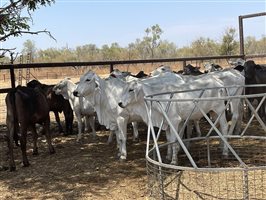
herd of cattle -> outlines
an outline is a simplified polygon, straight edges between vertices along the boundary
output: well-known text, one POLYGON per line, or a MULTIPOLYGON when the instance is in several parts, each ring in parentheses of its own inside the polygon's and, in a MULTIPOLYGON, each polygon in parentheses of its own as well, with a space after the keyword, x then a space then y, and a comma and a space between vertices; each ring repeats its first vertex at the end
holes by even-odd
MULTIPOLYGON (((149 123, 144 100, 145 96, 160 92, 183 91, 192 90, 195 92, 185 93, 176 93, 174 98, 183 99, 189 99, 240 95, 244 93, 249 94, 266 93, 266 87, 239 87, 250 84, 266 84, 266 66, 262 65, 257 65, 253 60, 238 62, 237 66, 224 69, 217 65, 207 65, 208 69, 204 73, 200 72, 198 68, 191 65, 187 65, 182 72, 173 72, 169 66, 160 66, 148 75, 142 72, 136 75, 126 72, 122 72, 115 70, 110 74, 108 78, 103 79, 91 70, 80 77, 79 83, 73 83, 69 78, 65 78, 55 85, 49 85, 43 84, 36 80, 32 80, 25 86, 18 86, 10 91, 6 97, 7 114, 6 121, 8 129, 7 136, 7 141, 9 152, 9 166, 11 171, 16 170, 13 154, 13 143, 21 147, 23 162, 24 167, 29 166, 29 162, 26 153, 26 141, 27 131, 30 130, 33 136, 33 154, 38 154, 37 140, 38 134, 35 127, 36 123, 43 125, 43 133, 46 137, 50 153, 56 153, 51 141, 49 112, 53 111, 60 130, 63 132, 58 113, 63 111, 65 118, 65 135, 71 134, 73 131, 72 125, 75 114, 78 124, 78 133, 77 138, 78 142, 82 137, 83 127, 83 121, 87 132, 89 123, 93 136, 96 136, 95 125, 95 119, 111 131, 107 142, 111 142, 115 133, 118 149, 118 156, 122 161, 127 158, 126 142, 127 138, 127 125, 132 122, 134 133, 134 138, 138 138, 138 129, 137 124, 140 122, 149 123), (199 88, 220 88, 215 90, 211 89, 200 92, 199 88), (226 91, 223 87, 227 87, 226 91)), ((231 112, 230 127, 225 114, 225 104, 224 100, 211 101, 201 103, 200 107, 206 113, 214 112, 219 118, 219 126, 222 134, 227 135, 236 134, 241 132, 241 122, 243 114, 243 105, 240 99, 236 98, 231 100, 230 105, 231 112)), ((171 121, 177 130, 187 117, 191 113, 190 119, 195 127, 197 134, 201 134, 199 122, 203 115, 196 109, 192 112, 193 107, 191 103, 185 102, 176 102, 170 106, 168 114, 171 121)), ((176 159, 178 150, 178 146, 175 142, 177 138, 167 123, 161 127, 166 131, 166 136, 167 140, 172 145, 168 145, 167 158, 172 164, 176 164, 176 159)), ((160 109, 154 107, 152 117, 153 125, 159 127, 164 117, 160 109)), ((266 121, 265 110, 266 103, 264 101, 258 112, 260 117, 265 122, 266 121)), ((224 156, 228 154, 228 149, 224 144, 223 151, 224 156)), ((191 135, 191 122, 187 129, 188 135, 191 135)), ((181 139, 183 136, 183 131, 179 132, 181 139)), ((255 99, 260 102, 262 97, 255 99)))

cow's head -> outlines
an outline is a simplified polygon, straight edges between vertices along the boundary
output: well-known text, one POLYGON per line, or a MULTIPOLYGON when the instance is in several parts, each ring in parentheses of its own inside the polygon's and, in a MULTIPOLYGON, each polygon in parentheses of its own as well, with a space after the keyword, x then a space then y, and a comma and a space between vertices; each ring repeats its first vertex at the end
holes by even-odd
POLYGON ((131 82, 127 84, 127 85, 123 90, 122 94, 121 95, 120 102, 118 104, 120 107, 125 108, 129 105, 132 104, 139 102, 141 100, 143 100, 144 95, 141 94, 144 94, 140 91, 142 91, 142 86, 136 81, 131 81, 131 82))
POLYGON ((88 71, 88 72, 84 74, 84 75, 80 77, 80 81, 77 87, 73 92, 74 96, 80 97, 84 97, 92 94, 96 91, 94 90, 99 87, 99 77, 92 71, 88 71))
POLYGON ((171 66, 167 66, 163 65, 159 67, 151 72, 150 71, 150 76, 154 76, 158 75, 162 73, 168 72, 172 72, 171 68, 169 67, 171 66))
POLYGON ((250 80, 251 80, 253 79, 255 75, 255 71, 256 65, 254 61, 253 60, 250 60, 246 61, 244 65, 245 77, 250 80))
POLYGON ((65 78, 62 80, 57 84, 53 87, 53 91, 56 92, 54 93, 58 95, 67 93, 67 85, 70 80, 70 78, 65 78))

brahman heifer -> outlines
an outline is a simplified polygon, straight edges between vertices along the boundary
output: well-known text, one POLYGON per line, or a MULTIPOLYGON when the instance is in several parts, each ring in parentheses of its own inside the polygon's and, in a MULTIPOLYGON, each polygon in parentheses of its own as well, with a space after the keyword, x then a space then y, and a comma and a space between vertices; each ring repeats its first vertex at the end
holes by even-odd
POLYGON ((54 85, 48 85, 40 83, 38 80, 31 80, 28 84, 27 82, 27 87, 35 88, 37 86, 43 89, 44 92, 48 102, 49 108, 49 110, 53 112, 55 116, 56 121, 58 125, 60 134, 61 133, 65 133, 63 134, 66 135, 72 134, 73 130, 73 111, 68 100, 65 100, 62 95, 56 95, 54 91, 53 90, 54 85), (59 113, 60 113, 63 112, 65 119, 65 132, 64 132, 60 122, 59 113))
MULTIPOLYGON (((255 84, 266 84, 266 65, 258 65, 252 60, 247 60, 244 65, 245 75, 245 81, 246 85, 255 84)), ((266 87, 247 87, 245 92, 247 93, 245 94, 255 94, 266 93, 266 87)), ((261 106, 258 113, 264 122, 266 122, 266 117, 265 113, 266 105, 265 99, 261 106)), ((262 99, 262 97, 257 97, 259 98, 254 98, 260 103, 262 99)))
POLYGON ((7 142, 10 156, 9 161, 10 171, 14 171, 16 168, 14 160, 13 151, 13 138, 16 133, 16 127, 19 127, 20 137, 20 142, 23 160, 24 167, 29 166, 29 162, 27 158, 26 151, 27 130, 31 130, 33 135, 33 143, 34 145, 33 150, 33 154, 36 155, 38 154, 37 141, 37 137, 38 137, 35 126, 36 123, 43 125, 45 134, 49 149, 50 154, 55 153, 55 151, 51 142, 50 127, 49 106, 45 97, 45 96, 39 87, 34 89, 22 86, 18 86, 17 88, 11 90, 7 95, 5 99, 7 108, 7 112, 6 121, 8 129, 7 136, 7 142))
MULTIPOLYGON (((217 71, 207 73, 209 74, 204 74, 195 76, 191 75, 176 75, 182 78, 185 83, 193 83, 195 80, 200 79, 204 77, 213 77, 222 81, 224 86, 228 87, 227 92, 227 94, 231 96, 244 94, 243 93, 243 87, 240 87, 245 85, 245 78, 239 71, 232 69, 226 69, 222 71, 217 71)), ((243 114, 243 106, 240 99, 232 99, 230 102, 230 112, 232 116, 231 118, 231 122, 230 129, 228 133, 230 135, 234 133, 239 134, 241 130, 241 125, 243 114)), ((170 73, 171 68, 165 68, 168 70, 162 70, 159 68, 150 73, 158 73, 156 72, 165 73, 170 73)), ((199 131, 196 125, 198 137, 200 134, 200 129, 199 131)))
MULTIPOLYGON (((206 78, 198 79, 191 83, 186 83, 178 85, 174 84, 170 85, 160 84, 161 83, 155 84, 146 80, 145 83, 141 81, 133 81, 124 89, 120 99, 119 106, 126 109, 127 111, 136 115, 142 117, 143 121, 148 124, 148 117, 145 106, 144 97, 145 96, 161 92, 185 91, 198 89, 201 88, 205 89, 206 88, 216 87, 221 89, 204 90, 203 94, 201 90, 191 92, 175 93, 173 97, 175 99, 192 99, 199 98, 220 97, 226 95, 225 89, 220 88, 224 86, 221 81, 211 77, 206 78)), ((179 132, 180 123, 187 119, 191 113, 190 120, 200 120, 203 116, 197 107, 194 110, 194 104, 190 101, 186 102, 173 102, 171 103, 167 113, 169 118, 182 139, 183 133, 179 132)), ((198 104, 205 113, 212 111, 218 115, 220 115, 219 121, 222 134, 226 137, 228 129, 228 125, 225 116, 225 105, 223 100, 217 100, 213 101, 202 101, 198 104)), ((173 142, 173 144, 169 145, 168 144, 167 159, 171 160, 172 165, 177 163, 177 145, 176 143, 177 139, 173 130, 168 128, 170 127, 164 122, 162 129, 166 131, 168 142, 173 142)), ((164 117, 160 109, 153 104, 151 117, 153 122, 153 126, 160 127, 164 117)), ((224 143, 223 152, 224 155, 228 155, 228 148, 224 143)), ((170 95, 163 95, 158 98, 163 98, 168 99, 170 95)), ((167 102, 162 102, 163 108, 165 110, 167 102)))
POLYGON ((119 148, 119 152, 118 155, 121 160, 125 160, 127 155, 126 152, 127 126, 128 123, 132 122, 141 121, 141 118, 135 116, 123 109, 118 106, 118 102, 122 91, 126 83, 116 78, 110 78, 105 80, 101 78, 95 73, 93 71, 89 71, 80 77, 80 81, 78 85, 73 94, 78 97, 85 97, 86 100, 90 102, 95 109, 99 123, 104 126, 112 132, 116 134, 117 143, 119 148))
POLYGON ((162 65, 160 66, 154 70, 150 72, 150 76, 154 76, 158 75, 162 73, 169 72, 173 72, 170 67, 171 66, 162 65))
POLYGON ((84 132, 88 131, 88 123, 87 125, 88 121, 91 127, 93 136, 96 137, 95 124, 95 119, 96 115, 95 111, 93 107, 88 100, 87 102, 84 97, 74 97, 73 93, 77 86, 76 84, 72 82, 69 78, 65 78, 53 87, 53 91, 58 95, 62 95, 65 99, 69 101, 71 107, 74 112, 78 122, 78 134, 77 141, 81 141, 80 140, 82 136, 82 127, 83 125, 82 118, 84 118, 85 126, 84 132))
POLYGON ((215 71, 220 71, 224 69, 220 66, 220 65, 212 63, 206 63, 204 66, 204 73, 214 72, 215 71))

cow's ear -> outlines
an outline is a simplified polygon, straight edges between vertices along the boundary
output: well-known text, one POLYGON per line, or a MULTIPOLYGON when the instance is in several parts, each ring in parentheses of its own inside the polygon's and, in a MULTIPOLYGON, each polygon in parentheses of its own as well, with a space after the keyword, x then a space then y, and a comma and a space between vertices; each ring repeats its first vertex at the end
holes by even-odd
POLYGON ((115 74, 110 74, 111 77, 117 78, 115 74))
POLYGON ((99 77, 95 76, 93 76, 94 81, 97 88, 100 88, 100 84, 99 77))
POLYGON ((139 85, 136 85, 138 86, 134 88, 134 93, 136 102, 138 100, 138 96, 140 92, 141 89, 139 85))

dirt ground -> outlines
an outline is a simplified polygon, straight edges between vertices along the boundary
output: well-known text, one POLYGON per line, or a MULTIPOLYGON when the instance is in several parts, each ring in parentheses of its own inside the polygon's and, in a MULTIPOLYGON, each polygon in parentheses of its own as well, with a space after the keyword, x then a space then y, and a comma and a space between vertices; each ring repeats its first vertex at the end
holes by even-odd
MULTIPOLYGON (((54 155, 49 155, 47 146, 44 135, 39 138, 39 156, 32 156, 32 140, 29 134, 29 141, 27 145, 30 167, 24 168, 21 164, 21 156, 19 147, 15 149, 15 155, 17 168, 16 172, 0 171, 0 200, 11 199, 92 199, 98 200, 111 199, 119 200, 134 199, 146 199, 147 184, 146 171, 145 151, 146 137, 145 130, 140 132, 140 141, 136 142, 132 142, 132 137, 131 130, 129 130, 129 136, 127 144, 128 158, 126 162, 120 162, 117 158, 116 141, 109 145, 106 143, 110 131, 100 130, 95 140, 91 135, 86 134, 81 144, 76 142, 76 135, 64 137, 55 133, 53 141, 56 152, 54 155)), ((3 152, 5 143, 2 140, 0 149, 1 156, 5 156, 3 152)), ((5 132, 5 127, 1 126, 1 133, 5 132)))

